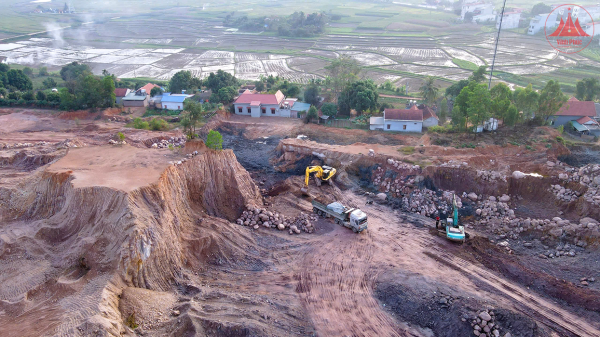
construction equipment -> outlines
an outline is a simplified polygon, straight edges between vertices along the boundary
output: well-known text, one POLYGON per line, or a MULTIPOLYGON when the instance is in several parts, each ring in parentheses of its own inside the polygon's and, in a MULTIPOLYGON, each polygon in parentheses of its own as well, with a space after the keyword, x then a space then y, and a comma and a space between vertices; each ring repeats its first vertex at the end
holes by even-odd
POLYGON ((460 225, 458 215, 458 208, 456 204, 456 197, 457 196, 453 195, 453 213, 451 218, 440 220, 438 216, 436 219, 436 228, 440 233, 444 234, 447 239, 453 241, 463 243, 468 236, 465 232, 464 226, 460 225))
POLYGON ((333 217, 336 223, 345 227, 352 229, 356 234, 367 229, 367 215, 359 209, 355 208, 349 208, 338 202, 336 202, 326 205, 315 200, 312 200, 313 212, 326 218, 333 217))
POLYGON ((310 166, 306 168, 305 181, 305 187, 300 190, 304 193, 308 193, 308 187, 310 175, 314 173, 315 182, 317 186, 321 186, 322 182, 327 182, 331 184, 332 182, 332 178, 336 173, 336 169, 332 167, 328 166, 310 166))

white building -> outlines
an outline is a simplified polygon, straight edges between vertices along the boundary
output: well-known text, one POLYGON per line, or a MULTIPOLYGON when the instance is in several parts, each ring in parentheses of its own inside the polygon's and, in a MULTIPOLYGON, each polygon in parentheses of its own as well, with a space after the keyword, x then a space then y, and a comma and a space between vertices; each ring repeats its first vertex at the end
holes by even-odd
POLYGON ((493 5, 491 4, 480 2, 470 2, 464 1, 462 6, 461 13, 461 20, 465 21, 465 17, 467 13, 473 13, 472 22, 479 23, 496 20, 496 12, 493 5))
MULTIPOLYGON (((543 34, 544 28, 552 30, 552 28, 556 27, 558 23, 557 22, 558 11, 554 11, 551 13, 539 14, 531 19, 528 30, 528 35, 534 35, 541 31, 543 34)), ((553 31, 549 32, 550 35, 553 31)))
MULTIPOLYGON (((285 97, 281 91, 278 91, 274 94, 254 94, 248 90, 247 90, 238 97, 233 103, 236 115, 248 115, 254 117, 269 116, 290 117, 291 111, 284 103, 285 97)), ((288 105, 290 103, 295 102, 292 100, 288 100, 288 105)))
POLYGON ((438 119, 434 111, 427 107, 421 109, 417 108, 417 106, 414 106, 409 109, 385 109, 383 117, 370 117, 370 129, 373 130, 396 131, 405 132, 422 132, 423 127, 428 127, 438 125, 438 119))
POLYGON ((496 29, 499 29, 501 17, 502 17, 502 29, 514 29, 519 27, 519 25, 521 17, 521 11, 519 10, 517 11, 506 12, 501 16, 499 15, 497 19, 496 20, 496 29))
POLYGON ((175 111, 184 109, 184 100, 194 95, 178 94, 164 93, 160 99, 160 103, 163 109, 173 110, 175 111))

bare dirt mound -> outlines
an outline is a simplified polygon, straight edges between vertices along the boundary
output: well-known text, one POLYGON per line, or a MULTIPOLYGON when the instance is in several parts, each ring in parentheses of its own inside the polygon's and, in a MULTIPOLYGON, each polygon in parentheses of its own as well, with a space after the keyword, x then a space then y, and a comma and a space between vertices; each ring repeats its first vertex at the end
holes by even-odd
POLYGON ((89 148, 77 150, 80 155, 74 156, 72 152, 45 171, 38 172, 15 188, 4 190, 0 198, 0 268, 4 271, 1 276, 0 299, 5 315, 0 316, 0 323, 7 334, 32 335, 46 334, 85 335, 100 331, 113 335, 119 335, 127 331, 125 319, 119 309, 120 289, 126 286, 162 291, 172 289, 185 268, 200 270, 210 264, 255 269, 261 265, 247 252, 247 247, 255 246, 254 239, 238 227, 222 219, 234 220, 246 206, 262 202, 258 189, 248 174, 237 162, 231 151, 207 151, 177 166, 165 164, 145 173, 142 163, 159 158, 144 157, 140 161, 141 149, 89 148), (119 170, 129 169, 143 177, 143 182, 136 176, 121 175, 119 170), (51 320, 38 319, 40 310, 53 312, 51 320), (36 330, 26 331, 27 320, 37 320, 36 330), (117 157, 102 159, 106 150, 117 157))

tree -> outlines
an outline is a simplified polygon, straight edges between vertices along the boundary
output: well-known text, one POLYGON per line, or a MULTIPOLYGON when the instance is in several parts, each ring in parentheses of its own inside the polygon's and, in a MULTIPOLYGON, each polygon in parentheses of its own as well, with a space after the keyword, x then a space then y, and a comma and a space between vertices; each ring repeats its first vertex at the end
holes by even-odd
POLYGON ((53 78, 49 77, 42 82, 43 87, 47 89, 57 88, 58 84, 53 78))
POLYGON ((448 103, 446 98, 443 98, 440 104, 440 111, 438 115, 440 125, 444 125, 446 123, 448 112, 448 103))
POLYGON ((284 80, 284 81, 276 83, 276 84, 271 91, 275 91, 279 90, 287 97, 296 97, 300 92, 300 88, 297 84, 284 80))
POLYGON ((160 87, 154 87, 151 89, 150 96, 153 97, 154 97, 158 95, 162 95, 163 91, 160 87))
POLYGON ((219 101, 223 102, 224 103, 228 103, 232 102, 238 93, 238 90, 235 88, 237 87, 229 86, 228 87, 224 87, 220 89, 219 89, 218 93, 219 101))
POLYGON ((467 108, 469 119, 473 125, 477 126, 480 125, 489 118, 489 113, 491 101, 490 94, 486 84, 479 84, 470 92, 468 100, 468 108, 467 108))
POLYGON ((60 94, 56 92, 52 92, 47 95, 47 101, 52 102, 56 102, 56 103, 60 102, 60 94))
POLYGON ((39 101, 43 101, 47 99, 47 98, 46 94, 42 91, 38 91, 36 94, 36 99, 39 101))
POLYGON ((311 106, 308 111, 306 118, 309 120, 318 118, 318 112, 315 106, 311 106))
POLYGON ((361 113, 368 110, 376 110, 378 106, 378 95, 376 86, 372 80, 363 80, 348 84, 341 94, 338 103, 338 112, 348 115, 351 109, 355 109, 357 112, 361 113))
POLYGON ((21 91, 25 91, 32 90, 33 86, 31 80, 26 76, 22 70, 10 69, 7 73, 7 79, 8 85, 13 87, 21 91))
POLYGON ((5 98, 7 97, 8 93, 8 91, 4 88, 0 87, 0 97, 5 98))
POLYGON ((512 93, 510 89, 505 83, 499 83, 490 90, 491 101, 490 110, 491 114, 494 118, 501 119, 504 121, 509 107, 511 104, 512 93))
POLYGON ((28 91, 24 93, 21 98, 25 100, 26 101, 31 101, 35 99, 35 96, 33 92, 32 91, 28 91))
POLYGON ((508 109, 505 117, 504 124, 508 126, 511 126, 515 125, 518 120, 519 116, 519 112, 516 107, 512 104, 511 104, 508 109))
POLYGON ((84 64, 80 64, 77 62, 72 62, 62 68, 60 72, 61 78, 65 81, 72 81, 82 76, 90 75, 92 74, 91 70, 88 66, 84 64))
MULTIPOLYGON (((190 82, 192 78, 192 73, 189 71, 185 71, 183 70, 176 73, 171 79, 168 86, 171 93, 176 93, 178 94, 182 92, 182 90, 186 90, 189 88, 190 82)), ((217 90, 212 92, 219 91, 217 90)))
POLYGON ((432 105, 436 101, 438 93, 439 88, 435 85, 435 78, 431 76, 427 76, 423 84, 420 88, 420 93, 424 101, 427 105, 432 105))
POLYGON ((446 96, 450 96, 452 100, 458 96, 463 88, 467 86, 469 84, 469 80, 464 79, 466 80, 461 80, 451 85, 450 87, 446 88, 445 95, 446 96))
POLYGON ((322 113, 327 116, 334 117, 337 113, 337 105, 334 103, 325 103, 321 108, 322 113))
POLYGON ((196 77, 192 77, 189 83, 189 88, 190 90, 194 90, 201 89, 203 83, 201 79, 196 77))
POLYGON ((186 124, 188 129, 187 131, 189 138, 193 139, 196 135, 196 128, 198 123, 203 119, 204 115, 204 109, 202 104, 198 102, 189 99, 184 101, 184 109, 189 113, 183 118, 186 119, 185 123, 182 119, 182 125, 186 130, 186 124))
POLYGON ((521 88, 516 89, 513 94, 513 100, 518 111, 523 111, 523 120, 528 120, 532 118, 537 113, 539 106, 539 94, 533 89, 530 83, 525 89, 521 88))
POLYGON ((29 67, 24 67, 23 69, 23 73, 27 76, 31 78, 32 76, 33 78, 34 72, 33 74, 33 69, 29 67))
POLYGON ((261 80, 253 82, 255 83, 255 89, 259 92, 261 92, 265 90, 265 85, 263 81, 261 80))
POLYGON ((575 97, 581 101, 594 101, 600 93, 600 85, 597 78, 584 78, 581 80, 576 82, 576 93, 575 97))
POLYGON ((539 4, 534 5, 531 11, 531 15, 534 16, 541 14, 546 14, 551 12, 552 8, 552 7, 546 4, 542 3, 537 3, 539 4))
POLYGON ((314 105, 318 105, 320 101, 319 97, 320 93, 320 87, 315 83, 311 83, 306 89, 304 92, 304 101, 307 103, 314 105))
POLYGON ((486 66, 484 65, 482 66, 480 66, 477 70, 473 72, 472 76, 469 77, 469 81, 481 82, 485 80, 486 70, 486 66))
POLYGON ((453 108, 452 113, 452 117, 451 122, 454 127, 459 130, 464 130, 466 126, 467 122, 466 116, 460 110, 459 106, 455 105, 453 108))
POLYGON ((49 76, 49 74, 47 68, 48 67, 41 67, 39 70, 39 76, 49 76))
POLYGON ((214 130, 210 130, 207 136, 206 144, 208 148, 215 150, 222 150, 222 146, 223 140, 222 136, 219 132, 214 130))
POLYGON ((218 92, 222 88, 226 87, 231 86, 238 88, 240 84, 238 80, 234 76, 229 73, 219 69, 216 73, 211 73, 205 81, 205 86, 209 88, 214 93, 218 92))
POLYGON ((116 100, 114 78, 111 76, 105 76, 101 82, 101 91, 100 96, 101 94, 101 107, 105 108, 109 108, 114 106, 116 100))
POLYGON ((562 92, 560 88, 560 84, 554 80, 550 80, 543 89, 540 95, 539 100, 539 108, 538 112, 540 117, 546 121, 557 112, 558 112, 565 102, 567 102, 567 97, 562 92))
POLYGON ((328 77, 326 82, 332 91, 336 102, 343 89, 347 87, 348 84, 358 80, 357 76, 360 71, 360 66, 356 60, 347 55, 343 55, 336 59, 329 65, 325 67, 326 72, 328 77))

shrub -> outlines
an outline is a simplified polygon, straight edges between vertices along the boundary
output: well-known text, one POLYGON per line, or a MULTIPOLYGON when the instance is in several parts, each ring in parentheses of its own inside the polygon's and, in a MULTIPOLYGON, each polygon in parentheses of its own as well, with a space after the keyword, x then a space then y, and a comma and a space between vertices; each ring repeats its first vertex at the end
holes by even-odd
POLYGON ((46 94, 42 91, 38 91, 36 94, 36 99, 39 101, 43 101, 47 99, 47 98, 46 94))
POLYGON ((215 150, 221 150, 222 148, 222 143, 223 141, 222 136, 219 132, 214 130, 210 130, 208 134, 206 143, 207 147, 208 147, 215 150))
POLYGON ((565 143, 565 141, 563 137, 559 136, 557 136, 556 139, 557 142, 563 144, 565 143))
POLYGON ((548 143, 549 144, 544 145, 547 146, 545 147, 549 149, 552 148, 552 145, 548 143))
POLYGON ((406 155, 409 155, 414 153, 414 147, 410 146, 406 146, 399 149, 397 150, 400 152, 401 152, 406 155))
POLYGON ((558 127, 557 130, 560 134, 563 134, 564 132, 564 125, 562 125, 558 127))
POLYGON ((446 133, 451 131, 452 130, 452 126, 450 125, 446 125, 448 126, 434 126, 428 127, 427 131, 433 133, 446 133))
POLYGON ((149 125, 148 122, 144 121, 141 118, 137 117, 139 118, 135 118, 133 123, 133 127, 137 129, 149 129, 149 125))
POLYGON ((123 142, 125 140, 125 136, 122 132, 118 132, 117 136, 118 136, 119 141, 123 142))
POLYGON ((168 123, 164 120, 159 118, 155 118, 150 121, 149 126, 151 130, 159 131, 160 130, 164 130, 168 128, 168 123))

